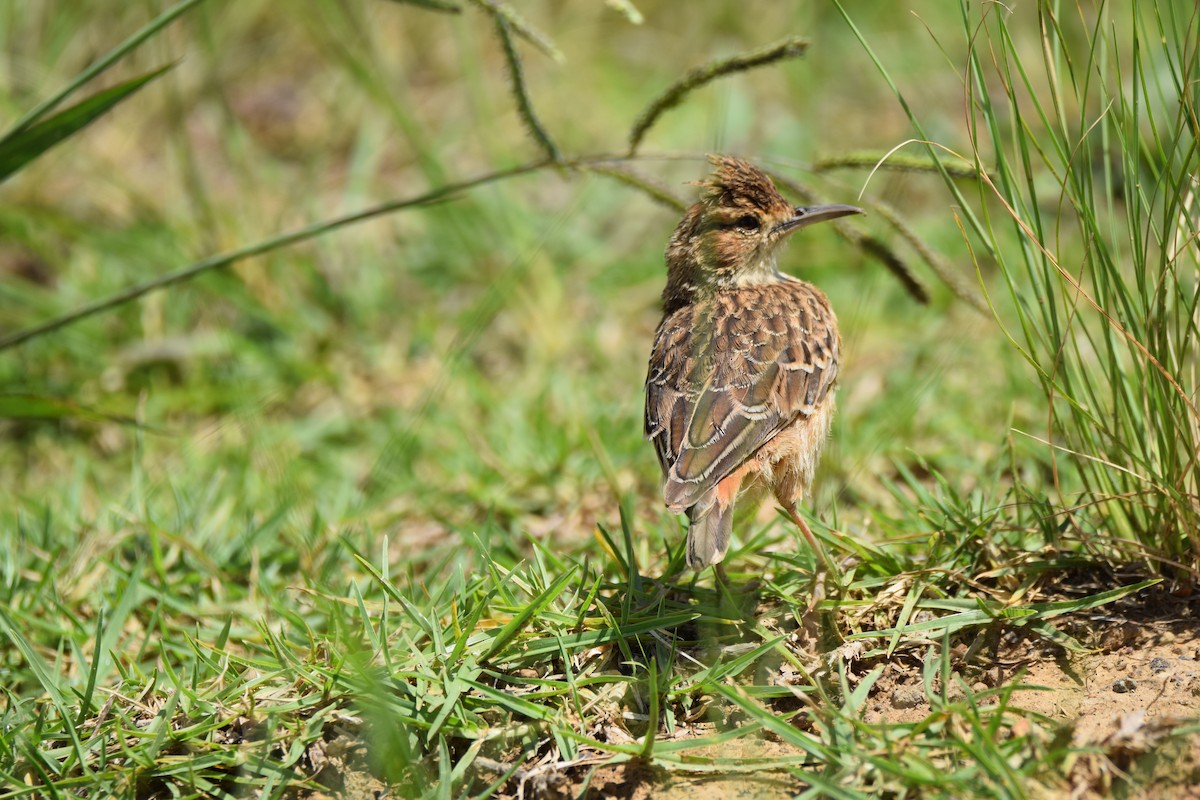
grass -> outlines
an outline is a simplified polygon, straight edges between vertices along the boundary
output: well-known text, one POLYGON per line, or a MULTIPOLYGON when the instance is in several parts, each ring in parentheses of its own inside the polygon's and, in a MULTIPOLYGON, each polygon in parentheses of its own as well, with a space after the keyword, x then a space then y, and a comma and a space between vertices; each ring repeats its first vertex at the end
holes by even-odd
MULTIPOLYGON (((1118 756, 1072 738, 1069 724, 1021 706, 1018 681, 979 686, 979 665, 1014 639, 1046 642, 1062 654, 1088 645, 1056 621, 1192 578, 1196 565, 1195 287, 1188 176, 1194 173, 1190 87, 1199 37, 1182 4, 1158 3, 1129 27, 1115 5, 1085 24, 1057 5, 951 19, 926 4, 897 41, 886 17, 760 3, 678 17, 667 4, 641 2, 642 27, 613 10, 469 5, 450 15, 407 4, 318 1, 285 18, 272 3, 201 4, 114 62, 108 85, 177 65, 3 184, 0 325, 9 336, 95 303, 94 313, 0 351, 6 457, 0 458, 0 579, 0 796, 369 796, 547 796, 646 770, 656 788, 681 775, 770 775, 762 785, 803 796, 1022 797, 1102 785, 1078 764, 1118 756), (860 228, 808 232, 786 259, 825 289, 838 310, 848 353, 836 428, 812 506, 814 529, 846 567, 823 607, 844 643, 821 655, 807 613, 811 557, 790 525, 764 515, 746 522, 730 555, 730 584, 681 573, 682 525, 662 509, 652 451, 640 437, 641 383, 662 281, 661 249, 705 149, 755 154, 804 193, 852 201, 874 160, 836 155, 885 151, 914 132, 958 151, 989 177, 972 181, 939 148, 871 176, 864 201, 902 209, 900 230, 877 212, 860 228), (584 168, 544 167, 431 204, 403 205, 427 192, 516 165, 622 151, 638 117, 652 119, 621 179, 584 168), (928 712, 914 721, 868 721, 867 710, 896 669, 915 677, 928 712), (810 40, 804 57, 694 85, 786 34, 810 40), (965 303, 972 257, 991 317, 965 303), (654 101, 683 85, 685 101, 659 116, 654 101), (897 271, 927 287, 930 306, 916 304, 897 271), (367 207, 387 211, 353 226, 339 222, 367 207), (1104 585, 1083 589, 1062 576, 1084 573, 1104 585), (281 231, 313 233, 282 250, 281 231)), ((31 3, 0 11, 11 76, 0 90, 4 117, 17 119, 150 19, 142 7, 52 14, 31 3)))
POLYGON ((1196 565, 1200 501, 1195 373, 1197 302, 1194 196, 1195 72, 1196 14, 1186 7, 1163 2, 1127 14, 1104 5, 1093 19, 1074 20, 1072 10, 1046 3, 1037 13, 1043 48, 1041 64, 1028 63, 1005 13, 973 18, 963 9, 965 27, 996 43, 992 53, 972 52, 966 75, 971 157, 992 176, 982 183, 977 212, 964 213, 964 225, 1006 280, 998 300, 1012 310, 1012 322, 1000 317, 1005 334, 1036 372, 1050 410, 1042 440, 1050 448, 1059 507, 1083 506, 1068 522, 1081 538, 1109 528, 1108 542, 1137 558, 1175 565, 1185 574, 1196 565), (1082 486, 1059 478, 1060 462, 1068 462, 1082 486), (1079 33, 1089 36, 1089 48, 1073 48, 1079 33), (1128 45, 1115 32, 1124 26, 1132 32, 1128 45), (1002 91, 984 88, 994 80, 1002 91))

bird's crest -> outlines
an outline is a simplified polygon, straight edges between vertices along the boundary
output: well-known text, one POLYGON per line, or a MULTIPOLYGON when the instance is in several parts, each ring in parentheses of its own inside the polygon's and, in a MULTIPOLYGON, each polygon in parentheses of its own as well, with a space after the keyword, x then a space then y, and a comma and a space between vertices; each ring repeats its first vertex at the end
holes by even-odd
POLYGON ((726 207, 752 209, 771 214, 778 213, 789 214, 792 206, 780 195, 770 177, 749 162, 733 157, 721 155, 710 155, 709 160, 715 168, 708 178, 695 184, 702 188, 702 202, 709 207, 726 207))

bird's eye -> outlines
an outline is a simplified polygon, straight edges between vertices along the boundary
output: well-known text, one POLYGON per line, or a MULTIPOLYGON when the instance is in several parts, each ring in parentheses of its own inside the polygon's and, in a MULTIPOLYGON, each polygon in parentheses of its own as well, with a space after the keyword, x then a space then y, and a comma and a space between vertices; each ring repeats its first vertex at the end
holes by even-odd
POLYGON ((741 230, 749 232, 757 231, 762 226, 758 216, 747 214, 742 216, 735 221, 735 227, 741 230))

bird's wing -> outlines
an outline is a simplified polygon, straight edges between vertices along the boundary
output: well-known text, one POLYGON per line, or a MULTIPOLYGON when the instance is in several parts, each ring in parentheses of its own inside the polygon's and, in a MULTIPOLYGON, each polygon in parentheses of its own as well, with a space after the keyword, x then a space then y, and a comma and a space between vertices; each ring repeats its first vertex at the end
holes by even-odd
POLYGON ((654 344, 646 386, 645 433, 654 442, 665 477, 664 498, 671 509, 682 510, 696 503, 796 418, 811 415, 825 399, 837 376, 840 343, 835 319, 823 294, 806 283, 789 283, 724 292, 712 300, 678 310, 662 321, 654 344))

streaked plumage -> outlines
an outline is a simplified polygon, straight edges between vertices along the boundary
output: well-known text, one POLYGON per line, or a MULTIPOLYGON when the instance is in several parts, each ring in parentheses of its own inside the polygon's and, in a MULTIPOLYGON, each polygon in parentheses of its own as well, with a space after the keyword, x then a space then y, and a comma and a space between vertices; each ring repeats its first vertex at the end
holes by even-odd
POLYGON ((715 173, 704 185, 704 195, 679 225, 667 249, 668 284, 664 294, 664 315, 655 339, 646 382, 645 434, 653 441, 664 475, 664 500, 671 511, 686 512, 690 520, 686 561, 695 570, 719 562, 727 551, 735 498, 752 481, 765 485, 796 520, 795 507, 808 490, 833 414, 833 390, 839 370, 840 342, 835 317, 825 295, 814 286, 777 271, 775 250, 791 231, 811 222, 859 212, 850 206, 792 207, 780 196, 767 176, 744 161, 714 156, 715 173))

